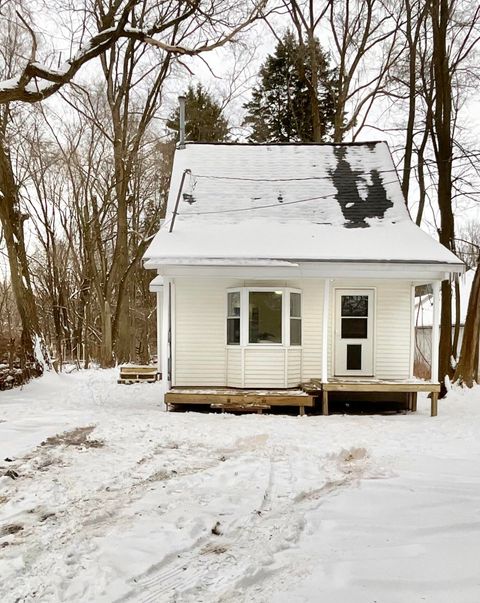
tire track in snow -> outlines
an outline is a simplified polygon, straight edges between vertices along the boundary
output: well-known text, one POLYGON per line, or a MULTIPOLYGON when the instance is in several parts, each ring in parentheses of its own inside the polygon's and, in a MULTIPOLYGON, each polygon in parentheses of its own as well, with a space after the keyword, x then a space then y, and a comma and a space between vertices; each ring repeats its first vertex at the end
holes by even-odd
POLYGON ((211 469, 221 463, 220 457, 214 449, 206 449, 192 462, 190 449, 182 449, 158 446, 143 450, 144 456, 139 460, 132 459, 131 465, 109 475, 108 486, 104 483, 97 489, 79 494, 65 486, 76 477, 70 473, 78 454, 91 454, 93 464, 97 455, 108 454, 108 447, 82 451, 60 445, 52 450, 41 445, 16 462, 23 477, 10 485, 9 495, 11 500, 22 500, 25 491, 30 491, 32 486, 44 495, 56 487, 55 483, 63 484, 62 501, 58 500, 55 512, 46 523, 42 518, 50 510, 43 504, 19 513, 19 519, 25 519, 22 531, 15 535, 14 551, 21 550, 28 557, 29 563, 25 570, 16 575, 15 590, 20 586, 23 596, 31 596, 32 584, 39 577, 39 586, 34 588, 36 595, 49 601, 57 600, 51 594, 49 585, 44 586, 40 578, 44 575, 55 574, 60 577, 61 591, 68 589, 70 580, 75 576, 85 560, 95 556, 96 538, 128 519, 128 507, 149 490, 155 481, 175 481, 211 469), (58 558, 43 554, 45 550, 64 550, 67 544, 63 566, 58 564, 58 558), (37 468, 43 466, 43 459, 49 460, 54 452, 57 462, 48 464, 48 470, 39 472, 37 468), (170 467, 170 471, 159 470, 166 464, 170 467), (52 470, 56 474, 52 480, 52 470), (114 485, 121 483, 121 488, 114 485))
MULTIPOLYGON (((243 588, 265 579, 277 569, 268 567, 273 565, 276 554, 295 545, 304 527, 304 515, 319 506, 328 497, 353 485, 366 475, 367 467, 367 456, 365 450, 342 451, 338 454, 316 459, 319 463, 327 461, 334 469, 335 477, 327 479, 321 487, 298 493, 295 477, 300 469, 285 452, 276 446, 267 458, 269 463, 268 476, 262 501, 258 510, 244 517, 243 521, 221 539, 210 537, 202 538, 192 547, 178 554, 177 559, 167 559, 134 580, 135 584, 130 593, 120 600, 125 603, 171 603, 175 602, 194 603, 221 601, 236 603, 241 599, 243 588), (208 547, 212 552, 217 548, 221 552, 208 554, 208 547)), ((296 458, 297 463, 305 463, 304 458, 296 458)))

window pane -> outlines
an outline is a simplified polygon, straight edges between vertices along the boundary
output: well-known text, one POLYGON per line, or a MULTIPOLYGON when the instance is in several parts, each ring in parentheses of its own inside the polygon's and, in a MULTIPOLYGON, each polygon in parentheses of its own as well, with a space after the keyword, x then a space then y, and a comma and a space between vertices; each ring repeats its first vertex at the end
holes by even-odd
POLYGON ((249 292, 249 343, 282 343, 282 293, 270 291, 268 292, 249 292))
POLYGON ((290 316, 300 318, 301 316, 301 295, 298 293, 291 293, 290 296, 290 316))
POLYGON ((290 345, 301 345, 302 341, 301 340, 301 320, 296 318, 290 318, 290 345))
POLYGON ((361 316, 368 317, 368 296, 362 295, 342 295, 341 311, 342 315, 348 317, 361 316))
POLYGON ((229 292, 228 295, 228 316, 233 317, 240 316, 240 292, 229 292))
POLYGON ((342 339, 366 339, 368 335, 368 318, 342 318, 341 331, 341 335, 342 339))
POLYGON ((227 318, 227 345, 236 345, 240 344, 240 318, 227 318))
POLYGON ((347 345, 347 370, 361 370, 362 366, 361 365, 361 359, 362 345, 347 345))

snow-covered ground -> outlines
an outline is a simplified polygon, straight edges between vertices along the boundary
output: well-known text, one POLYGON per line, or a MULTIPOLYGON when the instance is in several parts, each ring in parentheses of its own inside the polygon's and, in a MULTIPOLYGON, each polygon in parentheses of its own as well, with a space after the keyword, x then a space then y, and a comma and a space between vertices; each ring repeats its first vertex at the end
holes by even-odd
POLYGON ((0 602, 5 603, 38 601, 45 602, 254 602, 297 603, 324 601, 330 603, 479 603, 480 595, 480 390, 452 392, 440 405, 439 418, 429 417, 427 400, 421 399, 417 415, 311 417, 164 413, 157 384, 116 385, 116 371, 87 371, 68 375, 48 375, 20 389, 0 393, 0 523, 0 602))

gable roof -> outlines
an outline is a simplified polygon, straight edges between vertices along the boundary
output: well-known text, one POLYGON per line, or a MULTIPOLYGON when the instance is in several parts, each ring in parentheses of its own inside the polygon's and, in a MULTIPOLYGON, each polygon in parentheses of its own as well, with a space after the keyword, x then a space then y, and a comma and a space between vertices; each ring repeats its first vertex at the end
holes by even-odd
POLYGON ((165 221, 145 254, 146 259, 156 263, 240 260, 323 261, 374 261, 438 263, 461 265, 460 260, 419 228, 410 219, 390 152, 385 142, 338 144, 273 144, 261 145, 243 144, 187 143, 185 148, 176 150, 165 221), (183 175, 184 183, 180 193, 180 187, 183 175))

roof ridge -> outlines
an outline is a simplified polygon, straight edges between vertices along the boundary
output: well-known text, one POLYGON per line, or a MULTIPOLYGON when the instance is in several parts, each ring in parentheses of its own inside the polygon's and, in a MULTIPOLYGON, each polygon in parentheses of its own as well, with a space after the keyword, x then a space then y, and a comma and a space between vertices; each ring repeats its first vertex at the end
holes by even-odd
POLYGON ((190 145, 235 146, 256 147, 279 146, 366 146, 380 144, 386 144, 388 147, 388 142, 385 140, 370 140, 372 141, 338 142, 272 142, 259 143, 241 142, 207 141, 186 141, 185 144, 190 145))

